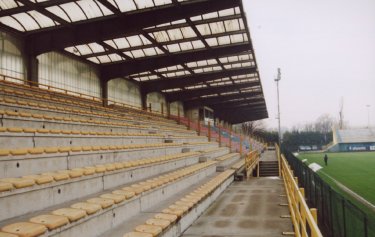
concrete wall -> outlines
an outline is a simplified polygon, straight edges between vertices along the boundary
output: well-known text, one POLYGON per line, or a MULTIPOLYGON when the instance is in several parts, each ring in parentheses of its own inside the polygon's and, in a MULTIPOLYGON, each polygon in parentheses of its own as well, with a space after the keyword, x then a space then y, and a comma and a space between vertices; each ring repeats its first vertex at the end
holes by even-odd
POLYGON ((186 115, 190 120, 194 121, 198 121, 199 117, 199 109, 197 108, 192 108, 194 109, 190 109, 186 111, 186 115))
POLYGON ((39 83, 65 89, 72 91, 81 93, 97 97, 101 97, 101 89, 100 84, 99 73, 97 69, 93 66, 89 64, 84 63, 66 56, 59 53, 53 52, 38 55, 37 59, 39 60, 39 83))
POLYGON ((116 78, 118 79, 113 79, 108 82, 108 99, 111 100, 118 102, 124 103, 129 105, 141 108, 142 106, 140 90, 138 85, 122 78, 116 78))
POLYGON ((161 107, 161 103, 163 103, 164 110, 164 114, 168 113, 167 112, 166 101, 165 96, 160 93, 156 92, 152 92, 152 93, 147 94, 147 105, 148 107, 151 102, 152 111, 156 112, 160 112, 162 111, 161 107))
MULTIPOLYGON (((25 62, 22 53, 23 46, 21 42, 15 38, 6 33, 0 32, 0 74, 12 77, 21 79, 25 79, 26 69, 25 62)), ((14 82, 19 82, 18 80, 14 82)))
POLYGON ((173 115, 177 116, 178 114, 178 110, 180 110, 180 116, 183 117, 185 116, 183 103, 179 101, 174 102, 170 103, 170 114, 173 115))

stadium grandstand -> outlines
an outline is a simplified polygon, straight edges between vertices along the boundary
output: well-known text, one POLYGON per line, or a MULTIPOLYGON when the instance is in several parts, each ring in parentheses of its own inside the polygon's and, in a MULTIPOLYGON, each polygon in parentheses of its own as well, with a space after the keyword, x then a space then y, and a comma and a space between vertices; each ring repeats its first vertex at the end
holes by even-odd
POLYGON ((284 234, 299 236, 322 236, 317 224, 318 210, 308 207, 291 169, 278 147, 267 149, 267 145, 245 134, 233 132, 233 125, 266 118, 268 114, 246 16, 241 0, 0 0, 0 237, 32 237, 36 236, 85 237, 101 236, 120 237, 193 236, 280 236, 284 234))
POLYGON ((371 128, 363 128, 361 129, 333 129, 333 143, 328 149, 329 151, 336 152, 342 152, 365 151, 375 151, 375 129, 371 128))

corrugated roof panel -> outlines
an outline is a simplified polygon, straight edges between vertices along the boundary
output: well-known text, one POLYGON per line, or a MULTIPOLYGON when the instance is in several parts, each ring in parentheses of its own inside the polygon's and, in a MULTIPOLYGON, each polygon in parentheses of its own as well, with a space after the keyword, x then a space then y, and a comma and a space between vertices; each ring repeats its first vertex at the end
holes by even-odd
POLYGON ((60 6, 66 13, 73 22, 79 21, 87 19, 81 8, 75 2, 71 2, 69 3, 61 4, 60 6))
POLYGON ((35 19, 31 17, 31 16, 24 12, 22 13, 20 13, 12 15, 25 29, 27 31, 33 30, 40 29, 40 27, 35 19))
POLYGON ((0 7, 3 11, 5 9, 9 9, 13 8, 18 7, 17 2, 14 0, 0 0, 0 7))
POLYGON ((53 7, 49 7, 45 9, 57 16, 63 19, 68 22, 71 22, 71 20, 61 7, 57 6, 51 6, 53 7))
POLYGON ((110 0, 110 1, 115 3, 118 7, 121 12, 127 12, 132 11, 137 9, 136 5, 134 4, 133 0, 110 0))

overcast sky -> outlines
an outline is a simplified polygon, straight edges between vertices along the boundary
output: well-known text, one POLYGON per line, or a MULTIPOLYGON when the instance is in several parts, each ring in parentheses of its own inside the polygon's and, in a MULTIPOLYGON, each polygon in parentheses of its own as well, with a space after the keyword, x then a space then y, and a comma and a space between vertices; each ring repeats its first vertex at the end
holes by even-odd
POLYGON ((269 114, 269 119, 264 120, 270 129, 277 126, 276 116, 277 112, 276 86, 274 80, 277 68, 280 67, 282 71, 282 79, 280 83, 281 109, 282 126, 289 127, 314 121, 321 115, 327 113, 338 119, 339 103, 342 96, 344 103, 344 119, 351 127, 367 127, 367 109, 366 105, 370 104, 370 125, 375 128, 375 0, 316 0, 312 1, 300 0, 243 0, 257 59, 269 114))

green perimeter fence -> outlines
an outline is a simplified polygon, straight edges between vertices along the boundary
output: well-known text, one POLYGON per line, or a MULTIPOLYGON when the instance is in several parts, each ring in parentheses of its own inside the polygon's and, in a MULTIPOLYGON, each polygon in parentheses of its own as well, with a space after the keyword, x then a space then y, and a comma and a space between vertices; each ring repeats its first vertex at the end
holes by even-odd
POLYGON ((309 206, 317 208, 318 212, 318 226, 325 237, 375 237, 375 218, 368 215, 336 191, 317 174, 314 172, 305 164, 291 153, 287 151, 284 151, 285 156, 293 171, 295 176, 298 177, 298 182, 305 190, 306 201, 309 206))

